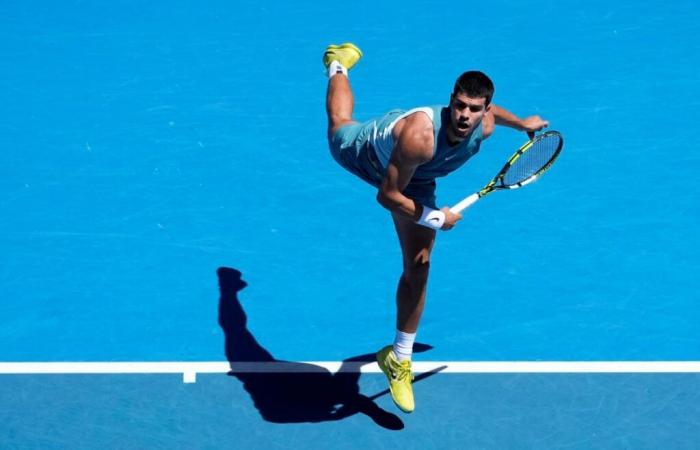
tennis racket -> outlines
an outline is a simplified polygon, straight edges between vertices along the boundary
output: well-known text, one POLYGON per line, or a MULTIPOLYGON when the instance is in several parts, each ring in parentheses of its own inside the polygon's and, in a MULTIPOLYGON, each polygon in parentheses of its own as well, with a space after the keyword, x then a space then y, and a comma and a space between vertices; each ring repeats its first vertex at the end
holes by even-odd
POLYGON ((454 213, 460 213, 481 198, 497 190, 516 189, 534 181, 552 165, 561 152, 563 145, 563 138, 558 131, 548 131, 533 138, 516 151, 496 176, 481 190, 472 194, 449 209, 454 213))

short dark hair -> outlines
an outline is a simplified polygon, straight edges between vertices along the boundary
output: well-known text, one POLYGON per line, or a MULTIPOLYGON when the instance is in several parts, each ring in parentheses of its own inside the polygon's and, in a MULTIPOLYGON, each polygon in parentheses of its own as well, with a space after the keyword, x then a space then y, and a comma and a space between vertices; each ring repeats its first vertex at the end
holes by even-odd
POLYGON ((477 98, 482 97, 486 97, 486 105, 489 105, 494 93, 494 85, 490 78, 482 72, 478 71, 466 71, 457 80, 454 86, 453 95, 457 95, 458 93, 462 93, 470 97, 477 98))

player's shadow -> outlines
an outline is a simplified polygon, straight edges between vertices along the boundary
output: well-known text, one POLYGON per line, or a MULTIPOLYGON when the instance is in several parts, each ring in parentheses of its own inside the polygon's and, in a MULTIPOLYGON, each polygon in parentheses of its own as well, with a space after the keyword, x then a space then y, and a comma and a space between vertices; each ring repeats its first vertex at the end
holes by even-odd
MULTIPOLYGON (((250 395, 261 416, 268 421, 276 423, 320 422, 340 420, 358 413, 365 414, 382 427, 398 431, 405 426, 399 417, 379 407, 373 400, 386 394, 386 390, 369 397, 359 392, 359 367, 374 361, 374 354, 359 355, 345 360, 335 374, 322 367, 306 363, 276 360, 269 351, 260 345, 247 327, 247 317, 238 298, 238 294, 247 284, 242 280, 240 271, 223 267, 217 270, 220 290, 219 309, 219 323, 225 333, 225 351, 232 370, 228 373, 242 382, 245 389, 250 395), (262 367, 266 372, 252 372, 243 370, 258 370, 262 367)), ((443 367, 417 376, 415 382, 440 371, 443 367)), ((414 351, 426 351, 432 347, 422 344, 416 344, 414 351)))

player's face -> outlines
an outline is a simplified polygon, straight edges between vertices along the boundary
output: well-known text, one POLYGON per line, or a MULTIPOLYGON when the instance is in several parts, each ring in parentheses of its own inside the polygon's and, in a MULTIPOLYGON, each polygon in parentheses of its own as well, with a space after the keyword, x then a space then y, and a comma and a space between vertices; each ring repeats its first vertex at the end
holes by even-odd
POLYGON ((458 93, 451 96, 450 104, 452 132, 455 138, 462 139, 467 137, 473 129, 477 127, 482 120, 485 114, 489 111, 490 107, 486 105, 486 98, 482 97, 470 97, 463 93, 458 93))

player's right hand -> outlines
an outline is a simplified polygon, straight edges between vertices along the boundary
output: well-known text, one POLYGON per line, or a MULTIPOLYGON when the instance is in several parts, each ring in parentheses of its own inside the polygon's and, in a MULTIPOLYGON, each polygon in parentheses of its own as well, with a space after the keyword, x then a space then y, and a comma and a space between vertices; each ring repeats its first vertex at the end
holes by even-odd
POLYGON ((549 122, 543 119, 540 116, 536 115, 534 116, 530 116, 522 120, 522 130, 527 132, 529 138, 531 141, 534 137, 536 131, 540 131, 544 128, 549 127, 549 122))
POLYGON ((455 226, 458 221, 462 219, 462 215, 459 213, 453 213, 449 207, 444 207, 440 209, 445 215, 445 221, 441 229, 441 230, 445 231, 450 230, 455 226))

